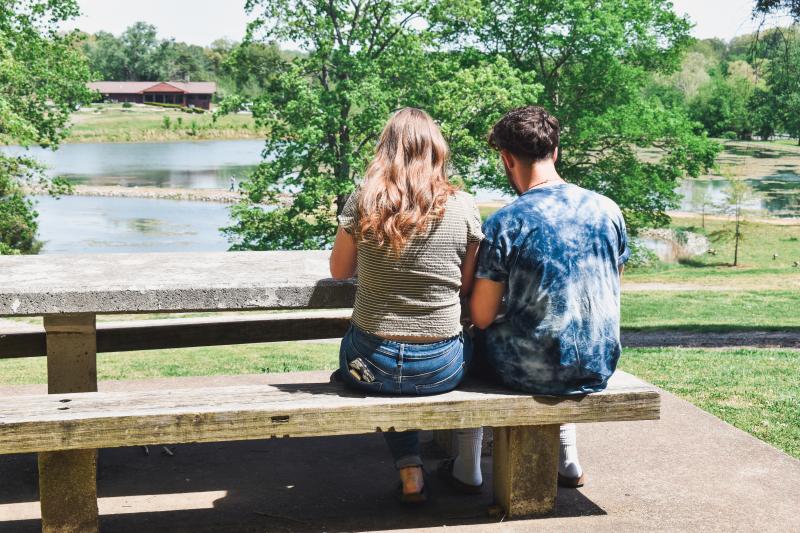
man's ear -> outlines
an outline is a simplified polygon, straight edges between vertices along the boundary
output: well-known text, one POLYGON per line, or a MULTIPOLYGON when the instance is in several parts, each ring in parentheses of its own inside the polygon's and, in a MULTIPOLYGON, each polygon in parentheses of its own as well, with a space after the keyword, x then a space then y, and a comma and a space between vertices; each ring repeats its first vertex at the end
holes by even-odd
POLYGON ((557 162, 559 154, 559 148, 558 146, 554 149, 553 156, 553 161, 554 163, 557 162))
POLYGON ((503 161, 505 165, 509 170, 514 168, 516 164, 516 160, 510 152, 506 150, 500 150, 500 154, 503 161))

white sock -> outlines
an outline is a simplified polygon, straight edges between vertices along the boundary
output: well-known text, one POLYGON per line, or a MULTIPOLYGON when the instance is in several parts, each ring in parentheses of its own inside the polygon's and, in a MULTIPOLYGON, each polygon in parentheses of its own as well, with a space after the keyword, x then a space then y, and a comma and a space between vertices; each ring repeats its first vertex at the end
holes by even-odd
POLYGON ((579 462, 578 456, 576 432, 576 424, 564 424, 560 426, 559 473, 563 476, 571 478, 577 478, 581 476, 583 472, 579 462))
POLYGON ((483 428, 472 428, 474 429, 455 430, 456 437, 457 455, 454 461, 453 472, 454 477, 460 481, 467 484, 477 486, 482 485, 482 477, 480 464, 483 436, 483 428))

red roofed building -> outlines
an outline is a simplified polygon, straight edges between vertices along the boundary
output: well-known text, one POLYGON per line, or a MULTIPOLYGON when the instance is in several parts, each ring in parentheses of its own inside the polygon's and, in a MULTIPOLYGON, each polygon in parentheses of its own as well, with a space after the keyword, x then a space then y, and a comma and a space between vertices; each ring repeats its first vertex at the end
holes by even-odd
POLYGON ((105 100, 115 102, 150 103, 163 103, 210 109, 211 98, 216 91, 216 82, 159 82, 155 81, 145 82, 133 81, 135 82, 100 81, 88 83, 89 88, 100 92, 105 100))

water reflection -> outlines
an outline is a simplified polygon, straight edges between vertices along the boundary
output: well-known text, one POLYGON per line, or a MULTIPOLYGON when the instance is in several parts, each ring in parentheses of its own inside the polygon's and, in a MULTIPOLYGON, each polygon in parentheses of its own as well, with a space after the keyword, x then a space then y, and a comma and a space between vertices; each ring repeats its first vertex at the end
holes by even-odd
POLYGON ((227 242, 219 232, 219 228, 229 224, 226 205, 202 202, 131 198, 84 197, 73 196, 56 200, 49 197, 37 197, 41 238, 45 243, 42 253, 160 252, 175 251, 223 251, 227 249, 227 242))
POLYGON ((14 155, 23 154, 34 157, 47 166, 50 176, 62 176, 75 183, 102 186, 108 185, 168 187, 173 188, 227 188, 229 178, 233 176, 240 180, 246 177, 260 161, 264 142, 259 140, 171 142, 159 143, 90 143, 62 145, 56 152, 39 148, 23 149, 19 147, 3 147, 2 152, 14 155))
MULTIPOLYGON (((779 173, 761 178, 745 180, 753 191, 746 200, 743 207, 747 210, 773 216, 790 217, 800 217, 800 175, 792 173, 779 173)), ((697 212, 703 211, 705 206, 705 212, 713 212, 723 202, 728 185, 724 179, 696 179, 694 180, 684 180, 678 188, 678 192, 681 196, 680 209, 684 211, 697 212)))

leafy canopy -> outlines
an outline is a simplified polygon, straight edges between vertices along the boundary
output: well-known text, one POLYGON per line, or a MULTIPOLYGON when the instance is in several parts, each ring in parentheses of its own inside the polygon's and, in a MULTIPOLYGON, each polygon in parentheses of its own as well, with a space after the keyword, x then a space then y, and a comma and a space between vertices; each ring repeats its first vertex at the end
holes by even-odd
POLYGON ((506 58, 454 53, 441 45, 429 29, 431 12, 429 2, 417 0, 314 1, 310 0, 248 0, 246 9, 257 17, 250 26, 245 44, 262 41, 293 42, 303 54, 283 64, 263 95, 250 101, 242 96, 225 100, 225 111, 249 105, 258 124, 270 130, 263 153, 266 158, 244 186, 246 199, 231 209, 235 224, 225 229, 234 249, 320 248, 330 244, 336 227, 336 217, 371 157, 377 137, 391 112, 405 105, 425 108, 440 124, 454 154, 453 167, 467 185, 498 175, 483 138, 491 123, 509 108, 535 102, 541 88, 533 78, 514 68, 506 58), (280 204, 279 208, 265 208, 263 203, 280 204))
MULTIPOLYGON (((0 145, 17 144, 25 146, 36 145, 55 148, 66 135, 69 117, 76 106, 89 101, 92 95, 85 86, 90 74, 84 60, 74 45, 73 34, 62 36, 57 33, 57 24, 78 14, 77 2, 73 0, 4 0, 0 5, 0 145)), ((38 180, 54 192, 63 191, 63 183, 46 183, 38 165, 29 158, 0 155, 0 253, 31 253, 38 250, 35 236, 37 228, 36 217, 32 202, 24 197, 20 183, 38 180)))
MULTIPOLYGON (((720 147, 706 138, 700 127, 689 119, 681 108, 667 107, 660 98, 648 94, 645 90, 654 74, 669 75, 678 69, 685 50, 690 43, 690 22, 674 13, 671 3, 665 0, 610 0, 599 3, 593 0, 451 0, 439 3, 437 26, 449 43, 463 53, 506 59, 512 67, 531 74, 545 89, 539 101, 557 116, 562 124, 562 148, 558 169, 565 179, 607 195, 619 203, 631 228, 664 224, 668 219, 665 211, 675 205, 677 180, 686 175, 697 176, 712 165, 720 147)), ((506 187, 505 180, 488 177, 481 185, 499 188, 506 187)))

